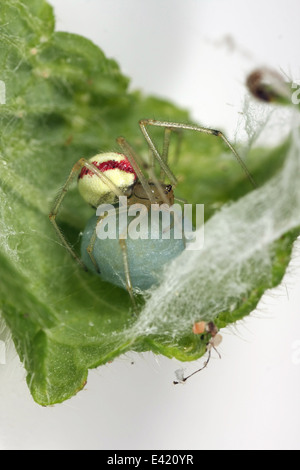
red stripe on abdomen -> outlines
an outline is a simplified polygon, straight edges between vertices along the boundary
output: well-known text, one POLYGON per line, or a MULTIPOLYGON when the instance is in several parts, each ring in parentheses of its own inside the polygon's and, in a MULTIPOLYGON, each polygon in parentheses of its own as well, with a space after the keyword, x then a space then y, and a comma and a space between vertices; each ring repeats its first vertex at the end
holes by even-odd
MULTIPOLYGON (((128 160, 114 161, 116 160, 107 160, 109 161, 101 162, 102 163, 97 162, 93 162, 91 163, 95 166, 102 172, 113 169, 118 169, 127 173, 131 173, 135 175, 136 178, 136 176, 135 172, 130 163, 128 160)), ((79 179, 86 175, 88 175, 93 176, 93 172, 87 168, 83 167, 79 176, 79 179)))

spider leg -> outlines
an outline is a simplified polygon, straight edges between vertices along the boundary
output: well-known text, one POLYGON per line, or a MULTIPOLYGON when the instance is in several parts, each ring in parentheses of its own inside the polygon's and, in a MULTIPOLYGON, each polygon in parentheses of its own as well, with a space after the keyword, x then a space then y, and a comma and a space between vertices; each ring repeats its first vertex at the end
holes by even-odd
POLYGON ((93 264, 96 269, 97 272, 100 273, 100 269, 95 259, 93 252, 95 244, 97 237, 97 230, 98 226, 108 214, 108 212, 104 215, 102 215, 98 217, 97 222, 90 240, 89 244, 87 248, 87 251, 93 264))
MULTIPOLYGON (((170 129, 166 128, 165 127, 164 134, 163 143, 162 158, 166 164, 168 163, 169 149, 170 142, 171 136, 172 131, 170 129)), ((162 167, 161 166, 160 173, 160 178, 163 183, 165 181, 165 177, 166 175, 162 167)), ((155 157, 153 153, 154 152, 150 152, 152 153, 153 164, 152 165, 154 169, 154 161, 155 157)))
POLYGON ((169 178, 172 184, 177 184, 172 181, 174 177, 176 181, 176 179, 164 160, 163 160, 155 146, 146 128, 147 125, 150 125, 169 129, 173 131, 184 130, 190 130, 204 133, 205 134, 216 136, 221 138, 234 155, 240 165, 245 173, 247 177, 253 186, 256 187, 256 184, 246 165, 235 149, 221 131, 216 130, 196 125, 192 125, 186 124, 148 119, 146 120, 141 120, 139 124, 141 128, 143 134, 146 140, 154 155, 169 178))
MULTIPOLYGON (((165 127, 164 132, 163 143, 163 147, 161 157, 167 166, 168 164, 169 154, 169 150, 171 135, 174 130, 165 127)), ((180 148, 182 139, 182 130, 175 130, 178 135, 174 158, 176 162, 178 160, 178 156, 180 152, 180 148)), ((154 173, 155 163, 155 159, 156 157, 153 151, 152 146, 149 146, 149 153, 151 161, 151 169, 154 173)), ((166 174, 163 168, 161 166, 160 171, 160 181, 163 182, 165 181, 166 174)))
MULTIPOLYGON (((174 130, 171 129, 166 127, 164 130, 163 146, 162 155, 161 155, 166 164, 168 164, 169 154, 169 150, 171 135, 174 130)), ((182 134, 183 134, 181 129, 177 130, 176 131, 178 137, 175 150, 174 159, 177 163, 180 152, 180 149, 182 141, 182 134)), ((164 182, 166 174, 165 173, 163 169, 161 167, 160 178, 163 182, 164 182)))
POLYGON ((166 127, 164 131, 163 146, 162 157, 165 162, 167 163, 168 161, 169 149, 171 134, 171 129, 167 128, 166 127))
POLYGON ((114 210, 108 210, 104 215, 100 215, 97 220, 97 222, 93 231, 93 233, 90 239, 90 242, 87 248, 87 251, 93 264, 99 274, 101 271, 99 267, 93 254, 94 247, 97 239, 97 232, 99 224, 101 224, 105 218, 109 216, 113 213, 121 213, 128 210, 127 207, 122 209, 118 208, 117 210, 113 209, 114 210))
POLYGON ((127 247, 126 243, 126 239, 120 238, 119 237, 119 242, 121 247, 123 259, 124 269, 125 276, 126 288, 129 294, 135 311, 137 310, 137 307, 136 302, 134 296, 132 284, 130 274, 129 264, 128 257, 127 247))
POLYGON ((174 197, 174 200, 184 204, 186 204, 189 202, 185 199, 174 197))
POLYGON ((115 184, 95 166, 83 158, 76 162, 71 171, 65 183, 62 188, 57 197, 50 213, 49 214, 49 218, 60 239, 64 246, 74 259, 86 270, 87 269, 83 262, 77 255, 65 237, 63 233, 57 223, 56 218, 59 211, 60 207, 71 184, 75 177, 83 167, 85 167, 99 177, 103 182, 109 186, 112 191, 118 196, 124 195, 115 184))
POLYGON ((149 185, 138 163, 139 160, 141 166, 146 167, 146 163, 141 161, 141 160, 134 151, 127 141, 122 137, 117 138, 117 142, 128 159, 136 174, 144 189, 147 196, 151 203, 155 203, 155 199, 152 193, 149 185))
MULTIPOLYGON (((169 143, 168 142, 169 138, 168 134, 164 139, 164 148, 163 153, 164 157, 161 156, 157 149, 146 128, 147 125, 155 122, 159 122, 161 121, 145 120, 141 120, 139 123, 142 132, 154 157, 159 163, 162 170, 166 174, 170 181, 173 186, 176 186, 177 180, 175 176, 170 169, 168 165, 166 160, 166 156, 168 152, 169 143)), ((169 126, 160 126, 163 127, 173 129, 169 126)))

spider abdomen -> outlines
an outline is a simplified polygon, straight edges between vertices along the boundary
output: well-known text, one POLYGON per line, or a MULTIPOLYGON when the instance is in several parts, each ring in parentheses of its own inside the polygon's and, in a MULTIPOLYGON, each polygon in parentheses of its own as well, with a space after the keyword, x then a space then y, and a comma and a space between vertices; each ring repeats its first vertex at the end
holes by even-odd
MULTIPOLYGON (((96 155, 87 161, 95 166, 102 173, 119 189, 124 192, 135 183, 137 177, 130 163, 124 155, 118 153, 110 152, 96 155)), ((118 197, 107 184, 88 168, 83 166, 78 178, 78 188, 80 193, 84 200, 94 207, 96 207, 101 203, 113 204, 116 203, 118 197)))

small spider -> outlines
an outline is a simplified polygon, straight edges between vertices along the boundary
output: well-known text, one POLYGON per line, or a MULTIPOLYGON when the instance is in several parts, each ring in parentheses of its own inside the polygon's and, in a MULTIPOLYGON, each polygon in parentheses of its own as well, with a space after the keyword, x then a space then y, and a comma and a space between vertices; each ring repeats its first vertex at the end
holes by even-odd
MULTIPOLYGON (((171 131, 179 133, 183 130, 189 130, 220 137, 230 149, 246 174, 251 183, 255 185, 252 177, 243 161, 225 136, 219 131, 194 125, 146 119, 139 122, 140 128, 152 155, 152 165, 148 164, 138 156, 124 138, 120 137, 116 140, 122 150, 123 154, 113 153, 102 153, 87 160, 82 158, 75 163, 52 208, 49 217, 57 233, 65 247, 73 257, 83 268, 87 269, 86 263, 76 254, 57 224, 56 218, 65 196, 75 176, 78 176, 78 188, 83 199, 95 209, 101 204, 117 204, 120 196, 126 196, 128 205, 139 204, 146 206, 147 210, 154 204, 172 206, 175 198, 173 191, 178 181, 168 165, 168 156, 171 131), (147 126, 156 126, 164 129, 163 150, 159 152, 148 132, 147 126), (160 167, 160 178, 154 174, 154 164, 156 160, 160 167), (146 170, 148 174, 148 178, 143 174, 146 170), (169 181, 165 183, 165 176, 169 181)), ((126 239, 119 238, 119 243, 121 247, 126 287, 134 306, 135 303, 126 243, 126 239)), ((93 253, 97 238, 96 227, 103 221, 103 216, 100 216, 86 249, 90 260, 97 271, 102 271, 93 253)))
POLYGON ((173 381, 173 384, 177 384, 184 383, 191 377, 196 374, 200 372, 208 366, 211 356, 211 350, 214 349, 217 353, 221 360, 221 356, 216 348, 220 345, 222 341, 222 337, 219 333, 218 329, 212 321, 207 323, 203 321, 194 323, 192 330, 194 334, 198 334, 202 335, 206 333, 210 334, 210 339, 206 346, 206 350, 208 353, 208 357, 203 366, 195 371, 189 375, 183 378, 182 370, 175 371, 177 376, 178 381, 173 381))

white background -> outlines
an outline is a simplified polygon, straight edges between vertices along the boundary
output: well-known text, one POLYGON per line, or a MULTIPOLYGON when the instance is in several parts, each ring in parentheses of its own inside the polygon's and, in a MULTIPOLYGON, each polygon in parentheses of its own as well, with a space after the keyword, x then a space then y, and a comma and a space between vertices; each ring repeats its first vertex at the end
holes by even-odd
MULTIPOLYGON (((255 449, 300 449, 300 264, 298 258, 282 289, 265 298, 256 312, 233 328, 223 331, 224 340, 220 348, 222 360, 214 358, 206 370, 182 386, 173 386, 174 371, 183 364, 150 354, 141 355, 129 354, 118 359, 113 363, 90 372, 87 387, 75 397, 60 405, 43 409, 34 403, 25 384, 25 374, 10 343, 6 345, 6 358, 0 343, 0 449, 255 449)), ((191 111, 193 119, 204 125, 225 130, 229 138, 234 138, 245 94, 244 82, 247 72, 257 65, 269 65, 282 70, 295 80, 300 78, 299 42, 300 38, 299 18, 300 6, 298 0, 243 0, 82 0, 52 0, 57 15, 57 29, 78 33, 90 38, 102 48, 107 56, 115 58, 126 75, 132 77, 131 87, 168 98, 191 111)), ((186 365, 187 371, 193 371, 197 364, 186 365)))

